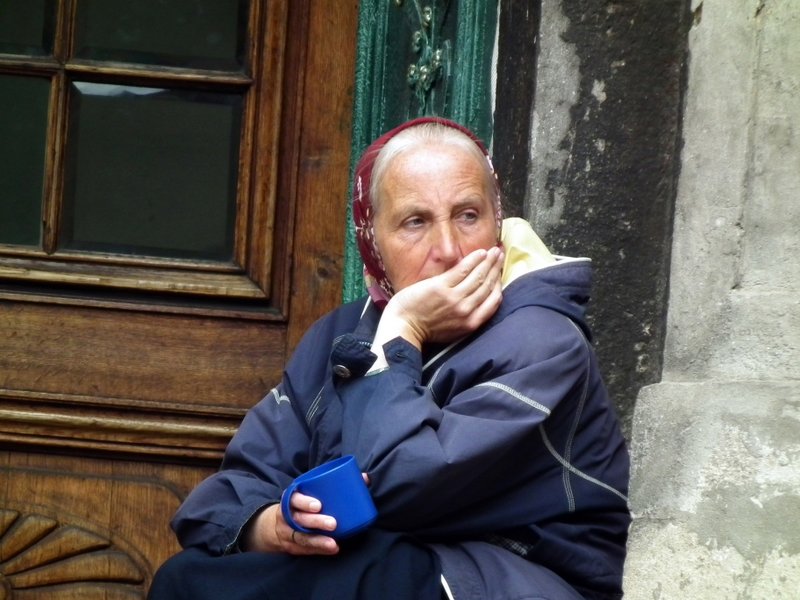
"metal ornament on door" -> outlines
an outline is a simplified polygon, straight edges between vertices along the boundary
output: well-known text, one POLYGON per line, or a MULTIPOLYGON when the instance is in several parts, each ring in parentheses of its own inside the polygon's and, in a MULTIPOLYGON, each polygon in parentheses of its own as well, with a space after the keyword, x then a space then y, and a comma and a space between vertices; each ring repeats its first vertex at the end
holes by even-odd
POLYGON ((448 101, 448 90, 451 78, 451 60, 453 44, 448 25, 454 21, 450 13, 450 1, 422 3, 418 0, 393 0, 397 10, 404 12, 412 33, 409 42, 409 46, 413 54, 412 62, 407 66, 406 79, 416 101, 416 105, 408 108, 418 116, 433 114, 442 115, 446 113, 448 101))

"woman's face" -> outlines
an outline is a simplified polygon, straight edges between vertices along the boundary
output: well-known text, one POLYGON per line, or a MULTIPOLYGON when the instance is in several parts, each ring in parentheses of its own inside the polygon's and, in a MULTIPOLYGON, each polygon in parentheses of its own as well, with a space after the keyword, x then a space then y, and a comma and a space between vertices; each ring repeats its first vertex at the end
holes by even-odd
POLYGON ((493 197, 494 191, 490 185, 486 167, 464 149, 447 145, 428 145, 410 149, 393 160, 386 172, 380 188, 380 201, 377 207, 373 225, 376 242, 389 280, 396 292, 416 282, 441 274, 455 265, 465 256, 477 249, 488 249, 497 244, 497 229, 493 197))

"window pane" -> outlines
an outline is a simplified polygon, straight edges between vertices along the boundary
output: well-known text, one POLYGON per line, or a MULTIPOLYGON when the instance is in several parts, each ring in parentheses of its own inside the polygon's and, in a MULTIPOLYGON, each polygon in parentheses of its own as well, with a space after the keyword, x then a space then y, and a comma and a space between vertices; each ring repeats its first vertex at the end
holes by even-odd
POLYGON ((64 198, 60 244, 61 248, 141 255, 231 261, 233 254, 238 161, 242 98, 237 94, 208 93, 78 82, 72 85, 64 198))
POLYGON ((52 54, 55 24, 56 0, 1 0, 0 5, 0 53, 43 56, 52 54))
POLYGON ((0 75, 0 243, 38 246, 40 242, 40 231, 48 108, 50 85, 49 80, 26 77, 0 75))
POLYGON ((78 58, 181 67, 241 71, 243 67, 249 1, 241 0, 108 0, 79 0, 77 7, 75 54, 78 58))

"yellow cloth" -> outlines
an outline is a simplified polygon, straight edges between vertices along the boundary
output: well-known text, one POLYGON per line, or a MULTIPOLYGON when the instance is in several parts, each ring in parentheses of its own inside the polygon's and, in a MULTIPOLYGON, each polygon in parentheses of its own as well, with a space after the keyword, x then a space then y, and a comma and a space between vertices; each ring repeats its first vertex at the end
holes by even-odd
POLYGON ((501 236, 505 257, 502 278, 502 286, 504 287, 520 276, 531 271, 552 265, 556 263, 556 259, 535 232, 527 221, 521 218, 505 218, 502 225, 501 236))

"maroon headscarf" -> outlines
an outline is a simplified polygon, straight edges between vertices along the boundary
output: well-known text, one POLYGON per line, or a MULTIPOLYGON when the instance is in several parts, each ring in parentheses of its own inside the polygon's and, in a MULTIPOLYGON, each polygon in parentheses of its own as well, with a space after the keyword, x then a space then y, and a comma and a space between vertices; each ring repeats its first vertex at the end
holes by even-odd
MULTIPOLYGON (((486 158, 491 172, 496 177, 489 153, 479 138, 468 129, 453 121, 437 117, 421 117, 406 122, 385 133, 371 144, 363 153, 355 169, 353 195, 353 216, 358 247, 364 264, 364 277, 367 289, 372 299, 379 307, 383 307, 395 292, 386 275, 385 269, 375 240, 373 227, 374 211, 370 190, 373 169, 376 158, 388 141, 404 130, 427 123, 436 123, 462 132, 476 144, 486 158)), ((495 201, 498 234, 502 218, 499 191, 495 201)))

